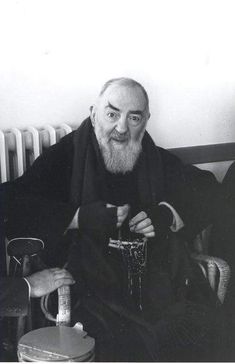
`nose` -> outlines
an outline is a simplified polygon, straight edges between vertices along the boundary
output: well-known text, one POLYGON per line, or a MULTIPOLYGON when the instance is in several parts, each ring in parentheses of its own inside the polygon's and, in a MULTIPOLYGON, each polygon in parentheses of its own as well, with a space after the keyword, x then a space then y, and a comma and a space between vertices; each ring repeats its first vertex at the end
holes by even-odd
POLYGON ((118 121, 116 128, 116 130, 117 130, 119 134, 124 134, 128 131, 127 118, 125 116, 121 116, 118 121))

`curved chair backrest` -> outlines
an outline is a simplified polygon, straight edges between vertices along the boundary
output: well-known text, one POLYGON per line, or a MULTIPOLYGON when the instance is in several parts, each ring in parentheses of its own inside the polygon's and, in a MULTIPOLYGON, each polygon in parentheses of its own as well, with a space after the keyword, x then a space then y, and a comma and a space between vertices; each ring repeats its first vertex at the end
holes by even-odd
MULTIPOLYGON (((39 253, 44 249, 44 245, 43 241, 37 238, 27 237, 19 237, 10 240, 7 244, 7 253, 10 258, 9 271, 9 277, 25 277, 31 273, 32 263, 33 261, 37 260, 37 266, 39 263, 39 253)), ((23 316, 17 317, 16 330, 13 323, 10 335, 11 339, 14 343, 18 341, 23 334, 27 331, 32 330, 32 322, 31 307, 29 306, 28 312, 27 316, 23 316)))
POLYGON ((44 248, 44 244, 42 240, 37 238, 27 237, 19 237, 10 240, 7 244, 7 253, 10 258, 9 272, 9 276, 18 276, 23 277, 31 273, 31 262, 34 257, 38 257, 38 255, 44 248))

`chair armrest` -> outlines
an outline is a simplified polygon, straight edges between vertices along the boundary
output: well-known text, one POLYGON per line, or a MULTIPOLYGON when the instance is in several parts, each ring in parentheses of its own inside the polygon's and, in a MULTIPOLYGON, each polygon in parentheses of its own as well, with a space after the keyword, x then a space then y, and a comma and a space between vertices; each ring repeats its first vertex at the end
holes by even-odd
POLYGON ((192 257, 199 265, 204 275, 208 280, 212 289, 217 292, 217 296, 221 304, 224 302, 225 297, 230 277, 231 271, 229 266, 227 262, 220 258, 207 255, 203 254, 193 253, 192 257))

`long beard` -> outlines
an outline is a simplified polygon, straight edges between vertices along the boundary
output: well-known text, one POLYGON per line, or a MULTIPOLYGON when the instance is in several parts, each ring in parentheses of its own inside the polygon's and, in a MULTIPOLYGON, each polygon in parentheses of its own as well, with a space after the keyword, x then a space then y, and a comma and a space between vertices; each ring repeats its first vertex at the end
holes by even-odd
POLYGON ((106 168, 109 172, 114 173, 120 173, 124 174, 133 170, 133 169, 142 150, 141 139, 137 141, 130 141, 126 144, 118 144, 113 140, 107 140, 107 138, 102 135, 102 131, 95 127, 95 131, 98 142, 104 162, 106 168))

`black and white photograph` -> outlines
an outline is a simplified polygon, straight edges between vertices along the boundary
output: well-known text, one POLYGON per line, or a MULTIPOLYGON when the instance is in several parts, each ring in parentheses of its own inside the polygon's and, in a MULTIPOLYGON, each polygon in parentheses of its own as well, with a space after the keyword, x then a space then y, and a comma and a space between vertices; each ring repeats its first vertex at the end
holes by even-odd
POLYGON ((235 45, 235 0, 0 0, 0 362, 235 362, 235 45))

